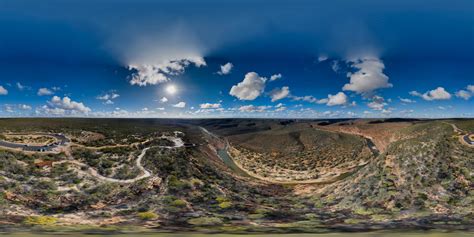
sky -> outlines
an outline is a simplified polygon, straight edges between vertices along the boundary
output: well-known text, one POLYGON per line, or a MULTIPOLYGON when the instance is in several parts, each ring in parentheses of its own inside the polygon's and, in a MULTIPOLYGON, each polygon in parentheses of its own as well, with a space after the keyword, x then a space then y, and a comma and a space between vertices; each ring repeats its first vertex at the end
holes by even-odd
POLYGON ((386 1, 309 0, 281 1, 246 0, 234 1, 204 0, 200 1, 170 0, 0 0, 0 117, 91 117, 210 118, 233 117, 270 118, 352 118, 412 117, 419 118, 474 117, 474 0, 429 1, 410 0, 386 1))

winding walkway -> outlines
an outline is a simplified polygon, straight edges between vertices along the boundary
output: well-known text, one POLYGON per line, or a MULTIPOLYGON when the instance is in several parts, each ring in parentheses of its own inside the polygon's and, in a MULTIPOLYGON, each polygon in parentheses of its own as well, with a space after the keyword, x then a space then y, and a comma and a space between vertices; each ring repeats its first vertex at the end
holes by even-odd
POLYGON ((146 153, 149 149, 154 147, 168 149, 184 147, 184 143, 181 138, 177 137, 172 137, 162 136, 161 138, 170 139, 174 144, 173 146, 158 146, 148 147, 143 149, 140 154, 135 161, 137 168, 139 168, 142 174, 134 178, 130 179, 117 179, 108 177, 101 175, 98 171, 86 164, 76 160, 71 154, 68 155, 71 160, 65 160, 52 163, 54 164, 65 163, 69 163, 77 165, 83 167, 87 167, 90 175, 100 180, 109 182, 122 183, 133 183, 140 180, 151 176, 151 172, 145 169, 142 164, 142 160, 146 153))
POLYGON ((474 140, 471 140, 470 136, 473 136, 474 134, 471 133, 471 134, 463 130, 458 128, 455 124, 451 123, 445 122, 446 123, 452 126, 452 127, 455 133, 456 132, 461 133, 465 133, 465 135, 460 136, 460 142, 470 147, 474 147, 474 140))
MULTIPOLYGON (((180 137, 177 137, 177 132, 175 132, 175 136, 161 136, 160 139, 167 139, 173 142, 175 144, 172 146, 157 146, 147 147, 142 150, 135 161, 136 167, 141 171, 141 175, 134 178, 128 179, 119 179, 107 177, 102 175, 95 169, 87 164, 79 161, 72 156, 70 149, 64 150, 69 160, 64 160, 53 162, 53 165, 65 163, 73 164, 82 167, 86 167, 89 174, 95 178, 104 181, 118 183, 132 183, 151 176, 151 172, 144 168, 142 164, 142 160, 146 153, 150 148, 161 148, 166 149, 179 148, 185 145, 183 141, 180 137)), ((119 145, 96 147, 90 147, 79 145, 80 146, 88 149, 97 150, 104 148, 123 147, 128 147, 133 146, 139 143, 134 143, 130 145, 119 145)), ((3 146, 7 148, 21 148, 26 147, 22 144, 11 143, 0 141, 0 146, 3 146), (16 145, 13 147, 11 146, 16 145)), ((61 137, 62 135, 59 145, 64 145, 70 140, 60 133, 61 137)), ((59 133, 54 135, 59 136, 59 133)), ((148 140, 142 143, 150 141, 148 140)))

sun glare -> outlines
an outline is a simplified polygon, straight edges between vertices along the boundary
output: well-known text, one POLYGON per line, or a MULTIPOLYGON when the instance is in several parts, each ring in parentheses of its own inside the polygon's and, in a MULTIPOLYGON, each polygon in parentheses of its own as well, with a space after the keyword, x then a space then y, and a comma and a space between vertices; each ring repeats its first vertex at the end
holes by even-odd
POLYGON ((165 89, 168 94, 175 94, 177 90, 176 86, 174 85, 168 85, 165 89))

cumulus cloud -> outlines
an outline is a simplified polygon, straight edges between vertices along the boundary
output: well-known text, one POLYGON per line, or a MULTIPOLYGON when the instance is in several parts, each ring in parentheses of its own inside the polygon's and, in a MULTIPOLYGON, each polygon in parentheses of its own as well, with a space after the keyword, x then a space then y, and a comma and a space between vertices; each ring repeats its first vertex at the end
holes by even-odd
POLYGON ((403 98, 399 97, 400 101, 401 101, 405 103, 415 103, 415 101, 408 98, 403 98))
POLYGON ((48 104, 36 109, 36 113, 40 115, 72 115, 87 114, 91 112, 91 109, 83 104, 82 102, 78 102, 72 101, 69 97, 65 97, 61 98, 55 95, 51 100, 46 103, 48 104))
POLYGON ((217 109, 221 107, 221 104, 219 103, 202 103, 204 104, 200 104, 200 108, 203 109, 217 109))
POLYGON ((322 62, 327 60, 328 58, 328 56, 324 54, 321 54, 318 58, 318 62, 322 62))
POLYGON ((263 92, 265 87, 265 83, 267 79, 263 77, 261 77, 255 72, 250 72, 245 75, 245 77, 242 82, 241 82, 236 85, 232 86, 231 90, 230 90, 229 94, 236 97, 240 100, 253 100, 260 96, 263 92))
POLYGON ((468 88, 466 89, 472 93, 474 93, 474 85, 469 85, 465 88, 468 88))
POLYGON ((121 96, 113 91, 111 91, 111 92, 100 95, 96 97, 96 99, 104 101, 103 103, 107 105, 111 105, 115 103, 114 102, 113 100, 121 96))
POLYGON ((28 89, 28 90, 32 88, 28 86, 26 86, 24 85, 19 82, 18 83, 17 81, 16 86, 18 89, 18 90, 22 91, 26 89, 28 89))
POLYGON ((220 66, 220 71, 217 72, 217 74, 221 75, 225 75, 230 74, 231 71, 233 67, 233 64, 229 62, 225 64, 220 66))
POLYGON ((162 97, 160 100, 161 103, 165 103, 169 101, 168 100, 166 97, 162 97))
POLYGON ((38 97, 39 96, 51 95, 55 93, 54 92, 47 88, 40 88, 37 93, 38 97))
POLYGON ((7 95, 8 94, 8 90, 4 88, 4 87, 0 85, 0 95, 7 95))
POLYGON ((461 98, 465 100, 469 100, 471 96, 472 96, 470 92, 465 90, 460 90, 455 93, 456 97, 457 97, 461 98))
POLYGON ((176 108, 185 108, 186 104, 186 103, 181 101, 181 102, 178 103, 173 105, 172 106, 176 108))
POLYGON ((474 94, 474 85, 468 85, 466 88, 466 90, 460 90, 455 93, 456 96, 465 100, 469 100, 474 94))
POLYGON ((322 104, 323 104, 327 103, 327 99, 318 99, 313 96, 290 96, 291 99, 295 101, 303 101, 311 103, 322 104))
POLYGON ((282 78, 282 74, 278 73, 279 74, 275 74, 270 77, 270 81, 274 81, 282 78))
POLYGON ((272 90, 269 94, 271 98, 271 101, 274 102, 280 100, 289 96, 290 92, 290 91, 288 86, 285 86, 281 88, 276 88, 272 90))
POLYGON ((383 62, 380 59, 372 57, 366 57, 350 61, 351 67, 357 69, 357 71, 347 75, 350 79, 350 83, 345 84, 342 89, 346 91, 353 91, 359 94, 366 95, 370 95, 374 91, 378 89, 385 88, 390 88, 394 86, 389 82, 389 77, 384 74, 383 71, 385 67, 383 62))
MULTIPOLYGON (((303 97, 295 96, 290 96, 291 99, 295 101, 303 101, 311 103, 320 104, 325 104, 329 106, 342 105, 344 105, 348 103, 348 98, 346 94, 342 92, 338 92, 338 93, 334 95, 330 94, 329 93, 327 98, 318 99, 313 96, 301 96, 303 97)), ((355 105, 355 103, 352 104, 355 105)))
POLYGON ((281 107, 279 107, 275 109, 275 112, 281 112, 286 110, 288 108, 284 106, 281 107))
POLYGON ((328 96, 328 100, 326 104, 326 105, 331 106, 339 105, 343 105, 347 103, 347 96, 342 92, 338 92, 337 94, 333 95, 329 94, 328 96))
POLYGON ((19 109, 24 110, 30 110, 33 108, 29 105, 24 104, 20 104, 18 105, 19 109))
POLYGON ((240 106, 238 110, 242 112, 251 112, 249 113, 258 112, 263 112, 271 108, 273 106, 258 106, 250 105, 246 105, 244 106, 240 106))
POLYGON ((387 103, 375 101, 373 101, 369 103, 368 102, 367 106, 372 109, 375 110, 382 110, 387 103))
POLYGON ((183 74, 188 66, 193 65, 197 67, 206 66, 205 58, 199 57, 188 57, 186 58, 176 59, 170 60, 166 60, 158 64, 131 64, 128 66, 129 70, 133 70, 134 72, 130 77, 130 85, 136 85, 141 86, 154 85, 169 81, 171 76, 175 76, 183 74))
POLYGON ((96 97, 97 99, 102 100, 110 100, 118 98, 120 95, 116 93, 112 92, 111 93, 107 93, 96 97))
POLYGON ((422 94, 416 91, 413 91, 409 92, 410 95, 420 97, 427 101, 438 100, 447 100, 451 98, 451 94, 448 92, 442 87, 437 87, 437 88, 426 92, 422 94))
POLYGON ((331 65, 331 69, 335 72, 337 72, 335 73, 339 72, 340 68, 339 62, 336 60, 334 60, 331 65))
POLYGON ((18 105, 12 104, 5 104, 3 105, 5 112, 12 113, 14 113, 18 111, 18 109, 23 111, 30 110, 33 108, 29 105, 25 104, 16 104, 18 105))
POLYGON ((368 107, 374 110, 378 110, 379 111, 383 110, 386 105, 388 105, 383 97, 379 96, 376 95, 371 98, 373 100, 367 104, 368 107))

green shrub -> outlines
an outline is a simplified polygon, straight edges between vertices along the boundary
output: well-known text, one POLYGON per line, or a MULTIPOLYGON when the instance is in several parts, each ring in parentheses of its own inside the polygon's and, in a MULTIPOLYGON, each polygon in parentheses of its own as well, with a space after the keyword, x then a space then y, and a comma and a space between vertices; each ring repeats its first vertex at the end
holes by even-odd
POLYGON ((223 201, 225 202, 221 202, 218 206, 223 209, 226 209, 231 207, 232 205, 232 203, 228 201, 223 201))
POLYGON ((344 220, 344 223, 349 224, 358 224, 362 221, 358 219, 351 219, 353 218, 344 220))
POLYGON ((220 203, 229 201, 226 197, 220 196, 215 199, 218 203, 220 203))
POLYGON ((52 225, 56 223, 58 219, 56 217, 46 216, 29 216, 25 218, 23 222, 28 225, 52 225))
POLYGON ((201 217, 197 218, 193 218, 189 220, 188 221, 189 224, 199 226, 208 226, 219 225, 223 224, 223 222, 220 218, 214 217, 201 217))
POLYGON ((137 213, 137 215, 140 219, 145 220, 151 220, 159 218, 159 214, 158 216, 157 214, 150 211, 145 211, 147 212, 141 212, 137 213))
POLYGON ((172 206, 177 207, 185 207, 187 205, 186 201, 185 201, 181 199, 176 199, 178 200, 175 200, 172 202, 171 203, 172 206))

